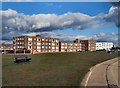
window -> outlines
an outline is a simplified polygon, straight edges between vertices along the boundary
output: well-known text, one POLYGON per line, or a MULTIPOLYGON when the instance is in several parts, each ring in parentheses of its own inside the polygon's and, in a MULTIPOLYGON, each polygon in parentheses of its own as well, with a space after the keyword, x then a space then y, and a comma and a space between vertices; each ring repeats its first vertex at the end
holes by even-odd
POLYGON ((41 50, 36 50, 39 52, 41 52, 41 50))
POLYGON ((59 52, 59 50, 56 50, 56 52, 59 52))
POLYGON ((52 49, 55 49, 55 47, 52 47, 52 49))
POLYGON ((24 40, 24 38, 21 39, 24 40))
POLYGON ((60 44, 63 45, 64 45, 64 43, 60 44))
POLYGON ((28 49, 31 49, 32 47, 33 46, 28 46, 28 49))
POLYGON ((41 41, 41 39, 37 38, 37 41, 41 41))
POLYGON ((58 40, 55 41, 58 42, 58 40))
POLYGON ((31 49, 31 46, 28 47, 31 49))
POLYGON ((67 46, 64 47, 67 48, 67 46))
POLYGON ((37 45, 41 45, 41 43, 37 42, 37 45))
POLYGON ((51 41, 54 42, 54 39, 51 41))
POLYGON ((41 49, 41 47, 39 46, 37 46, 37 49, 41 49))
POLYGON ((46 44, 47 45, 48 45, 47 41, 46 44))
POLYGON ((55 45, 55 43, 52 43, 52 45, 55 45))
POLYGON ((29 44, 32 44, 32 42, 29 42, 29 44))
POLYGON ((32 41, 32 38, 28 38, 28 41, 32 41))

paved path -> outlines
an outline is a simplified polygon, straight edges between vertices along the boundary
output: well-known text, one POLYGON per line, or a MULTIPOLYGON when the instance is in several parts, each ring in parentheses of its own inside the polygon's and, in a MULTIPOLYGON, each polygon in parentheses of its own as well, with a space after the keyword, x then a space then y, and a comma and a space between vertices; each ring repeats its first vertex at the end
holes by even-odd
POLYGON ((106 86, 106 88, 117 88, 118 84, 118 68, 119 68, 118 64, 119 66, 118 62, 119 62, 118 58, 114 58, 116 59, 109 60, 99 64, 91 68, 90 70, 86 75, 81 84, 83 86, 106 86))

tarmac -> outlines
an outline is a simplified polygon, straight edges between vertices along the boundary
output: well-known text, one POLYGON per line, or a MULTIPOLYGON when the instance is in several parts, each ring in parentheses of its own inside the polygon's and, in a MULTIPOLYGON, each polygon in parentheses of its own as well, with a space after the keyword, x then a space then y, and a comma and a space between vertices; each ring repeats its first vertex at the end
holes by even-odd
POLYGON ((87 86, 91 87, 89 86, 94 86, 99 87, 97 86, 101 87, 99 86, 103 87, 101 86, 108 88, 118 88, 120 87, 118 77, 119 79, 119 74, 118 70, 119 71, 118 69, 120 69, 120 64, 117 64, 120 62, 119 59, 120 58, 114 58, 114 59, 103 62, 91 68, 90 69, 90 70, 86 75, 82 81, 81 84, 81 86, 87 87, 87 86))

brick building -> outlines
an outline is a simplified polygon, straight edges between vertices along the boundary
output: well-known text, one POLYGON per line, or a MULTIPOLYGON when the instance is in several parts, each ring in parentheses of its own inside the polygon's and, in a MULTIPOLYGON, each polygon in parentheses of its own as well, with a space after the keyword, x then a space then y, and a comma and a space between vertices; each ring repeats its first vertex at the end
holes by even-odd
POLYGON ((16 50, 20 50, 24 49, 29 50, 32 52, 30 53, 34 53, 47 52, 59 52, 59 39, 57 38, 48 38, 42 37, 38 35, 34 36, 22 36, 14 37, 13 40, 14 49, 16 50))
POLYGON ((81 51, 81 43, 68 42, 60 42, 59 46, 60 45, 61 46, 59 50, 61 51, 59 52, 72 52, 81 51))
POLYGON ((48 38, 40 36, 41 35, 37 35, 35 36, 18 36, 13 38, 13 42, 14 50, 24 50, 24 49, 32 51, 30 52, 33 53, 38 53, 53 52, 70 52, 85 51, 95 51, 96 49, 96 41, 92 40, 81 40, 77 39, 73 42, 59 42, 59 39, 57 38, 49 38, 48 36, 48 38))
POLYGON ((81 46, 82 51, 96 51, 96 41, 94 40, 80 40, 81 46))

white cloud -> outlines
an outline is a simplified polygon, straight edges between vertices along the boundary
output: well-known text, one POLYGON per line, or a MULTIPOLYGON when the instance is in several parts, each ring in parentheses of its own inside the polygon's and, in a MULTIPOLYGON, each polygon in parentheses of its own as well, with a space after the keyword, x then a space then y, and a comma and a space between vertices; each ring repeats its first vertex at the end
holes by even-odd
POLYGON ((18 13, 17 11, 11 9, 7 9, 9 10, 1 11, 0 12, 2 12, 2 25, 3 29, 2 30, 4 35, 2 36, 7 36, 8 33, 10 35, 11 30, 13 34, 11 37, 16 35, 25 33, 34 32, 38 32, 47 31, 58 30, 58 29, 62 30, 68 28, 76 29, 81 30, 83 30, 89 28, 93 28, 101 26, 99 23, 100 18, 101 19, 99 15, 97 16, 90 16, 85 14, 79 13, 73 13, 69 12, 61 15, 53 14, 40 14, 26 15, 22 13, 18 13))
POLYGON ((100 41, 110 41, 117 42, 118 37, 112 33, 113 34, 101 33, 90 36, 79 35, 75 35, 59 34, 57 35, 50 31, 55 30, 61 30, 69 28, 75 29, 82 30, 89 28, 97 28, 104 24, 99 24, 100 20, 105 20, 108 22, 115 22, 115 23, 119 28, 120 22, 118 20, 118 7, 114 6, 110 8, 109 13, 105 15, 103 14, 102 14, 95 16, 90 16, 85 14, 79 13, 73 13, 69 12, 61 15, 53 14, 40 14, 26 15, 22 13, 18 13, 17 11, 11 9, 5 10, 7 11, 0 11, 0 13, 2 12, 2 24, 3 30, 2 28, 3 35, 3 39, 6 40, 11 40, 13 36, 24 34, 31 34, 29 35, 35 34, 39 34, 45 36, 51 37, 55 37, 55 36, 61 39, 62 40, 74 40, 75 38, 86 39, 94 39, 100 41), (117 37, 113 37, 113 35, 115 36, 117 37))
POLYGON ((7 44, 12 44, 14 42, 11 40, 0 40, 0 44, 4 43, 7 44))
POLYGON ((30 33, 23 34, 21 35, 26 35, 31 36, 40 35, 46 37, 52 37, 56 34, 53 32, 35 32, 37 33, 34 32, 30 33))
POLYGON ((68 34, 64 34, 60 33, 55 36, 58 38, 60 38, 60 40, 65 41, 72 41, 76 39, 85 40, 92 40, 101 41, 105 41, 112 42, 117 45, 118 43, 118 33, 106 33, 100 32, 102 33, 99 33, 92 35, 87 36, 89 35, 76 35, 68 34))
POLYGON ((118 6, 112 6, 109 11, 109 13, 104 16, 106 17, 104 17, 107 22, 113 22, 117 25, 116 26, 120 27, 120 16, 117 14, 120 13, 120 8, 119 10, 120 7, 118 6))

